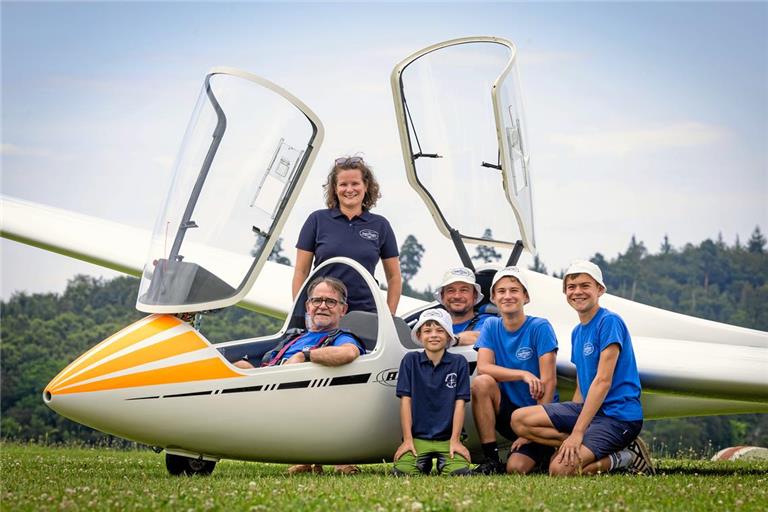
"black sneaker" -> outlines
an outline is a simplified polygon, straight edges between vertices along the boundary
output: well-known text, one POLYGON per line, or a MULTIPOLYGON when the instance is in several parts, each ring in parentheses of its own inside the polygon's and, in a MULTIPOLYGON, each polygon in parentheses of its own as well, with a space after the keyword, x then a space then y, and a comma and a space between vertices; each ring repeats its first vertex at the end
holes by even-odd
POLYGON ((504 464, 498 460, 494 461, 486 460, 486 461, 478 465, 470 471, 470 475, 482 475, 505 474, 506 472, 506 468, 504 464))
POLYGON ((630 451, 633 455, 633 459, 627 469, 631 473, 636 474, 653 475, 657 474, 653 466, 649 450, 644 441, 638 437, 633 442, 628 445, 626 449, 630 451))

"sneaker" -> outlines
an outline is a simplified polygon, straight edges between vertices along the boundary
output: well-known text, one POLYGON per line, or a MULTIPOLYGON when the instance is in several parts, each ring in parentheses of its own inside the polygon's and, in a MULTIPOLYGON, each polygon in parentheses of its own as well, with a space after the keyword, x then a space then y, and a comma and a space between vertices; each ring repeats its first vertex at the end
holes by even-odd
POLYGON ((311 473, 318 474, 323 473, 323 466, 318 464, 297 464, 299 465, 294 465, 288 468, 287 472, 291 475, 306 473, 311 473))
POLYGON ((506 472, 506 468, 504 464, 498 460, 494 461, 486 460, 486 461, 478 465, 471 470, 470 474, 475 475, 482 475, 505 474, 506 472))
POLYGON ((638 437, 631 443, 626 448, 633 454, 633 458, 627 469, 630 473, 636 474, 655 475, 656 473, 655 469, 653 466, 649 450, 646 444, 642 439, 638 437))
POLYGON ((341 465, 335 465, 334 471, 339 474, 350 475, 356 474, 360 473, 360 469, 357 465, 349 464, 345 464, 341 465))

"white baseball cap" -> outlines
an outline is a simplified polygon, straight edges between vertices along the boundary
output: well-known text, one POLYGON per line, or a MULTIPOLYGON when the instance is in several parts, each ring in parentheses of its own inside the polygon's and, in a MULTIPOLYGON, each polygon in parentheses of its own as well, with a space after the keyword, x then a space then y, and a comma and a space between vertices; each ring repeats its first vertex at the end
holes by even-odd
POLYGON ((457 282, 463 282, 473 285, 477 293, 477 297, 473 305, 477 305, 484 297, 481 291, 480 285, 476 283, 475 275, 473 271, 465 267, 456 267, 449 270, 445 273, 441 284, 434 292, 434 298, 439 302, 444 305, 442 298, 442 289, 450 284, 457 282))
POLYGON ((412 329, 411 334, 412 339, 417 345, 421 346, 422 344, 418 337, 418 332, 421 326, 430 321, 435 321, 449 334, 449 341, 451 340, 456 341, 457 339, 453 332, 453 327, 452 320, 449 313, 445 310, 441 308, 433 308, 422 312, 417 322, 412 329))
POLYGON ((504 277, 512 277, 518 280, 524 288, 530 299, 530 294, 526 277, 521 270, 516 266, 510 266, 502 269, 496 272, 493 278, 491 286, 491 295, 493 295, 493 291, 495 286, 498 281, 504 277))
POLYGON ((563 291, 565 291, 565 278, 569 275, 585 273, 589 275, 600 285, 607 291, 607 287, 604 283, 601 269, 595 264, 586 260, 575 260, 570 265, 563 276, 563 291))

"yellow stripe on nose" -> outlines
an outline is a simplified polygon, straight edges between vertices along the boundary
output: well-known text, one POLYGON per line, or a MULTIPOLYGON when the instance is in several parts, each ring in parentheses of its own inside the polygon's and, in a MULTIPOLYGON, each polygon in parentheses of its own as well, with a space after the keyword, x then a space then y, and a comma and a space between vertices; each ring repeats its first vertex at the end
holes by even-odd
POLYGON ((169 367, 155 369, 117 377, 110 378, 94 382, 59 389, 56 393, 60 395, 74 393, 112 390, 133 387, 148 386, 196 381, 240 377, 244 376, 232 370, 219 359, 215 357, 203 360, 191 362, 169 367))
POLYGON ((114 337, 120 334, 114 335, 101 342, 71 364, 60 373, 49 383, 48 388, 56 387, 63 380, 68 376, 129 346, 183 323, 182 321, 175 317, 168 315, 159 315, 144 326, 129 332, 117 338, 114 337))
POLYGON ((200 349, 205 348, 207 344, 193 330, 132 352, 98 365, 69 379, 64 379, 53 386, 49 386, 49 391, 55 393, 63 387, 69 386, 111 373, 123 370, 200 349))

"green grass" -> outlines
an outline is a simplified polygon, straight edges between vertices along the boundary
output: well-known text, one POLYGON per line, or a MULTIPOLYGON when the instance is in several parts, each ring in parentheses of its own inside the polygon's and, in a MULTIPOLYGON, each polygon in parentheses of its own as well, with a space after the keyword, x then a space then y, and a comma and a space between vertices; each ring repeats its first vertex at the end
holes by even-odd
POLYGON ((768 507, 768 462, 717 462, 666 459, 658 461, 659 475, 655 477, 613 475, 555 480, 545 475, 449 478, 441 477, 396 478, 388 476, 386 464, 365 466, 361 475, 338 476, 328 472, 320 476, 306 475, 287 477, 284 465, 221 461, 210 477, 172 477, 165 472, 164 455, 142 450, 121 451, 99 448, 63 448, 34 445, 2 444, 0 448, 1 510, 6 511, 27 510, 304 510, 403 510, 411 512, 433 510, 683 510, 687 511, 764 510, 768 507))

